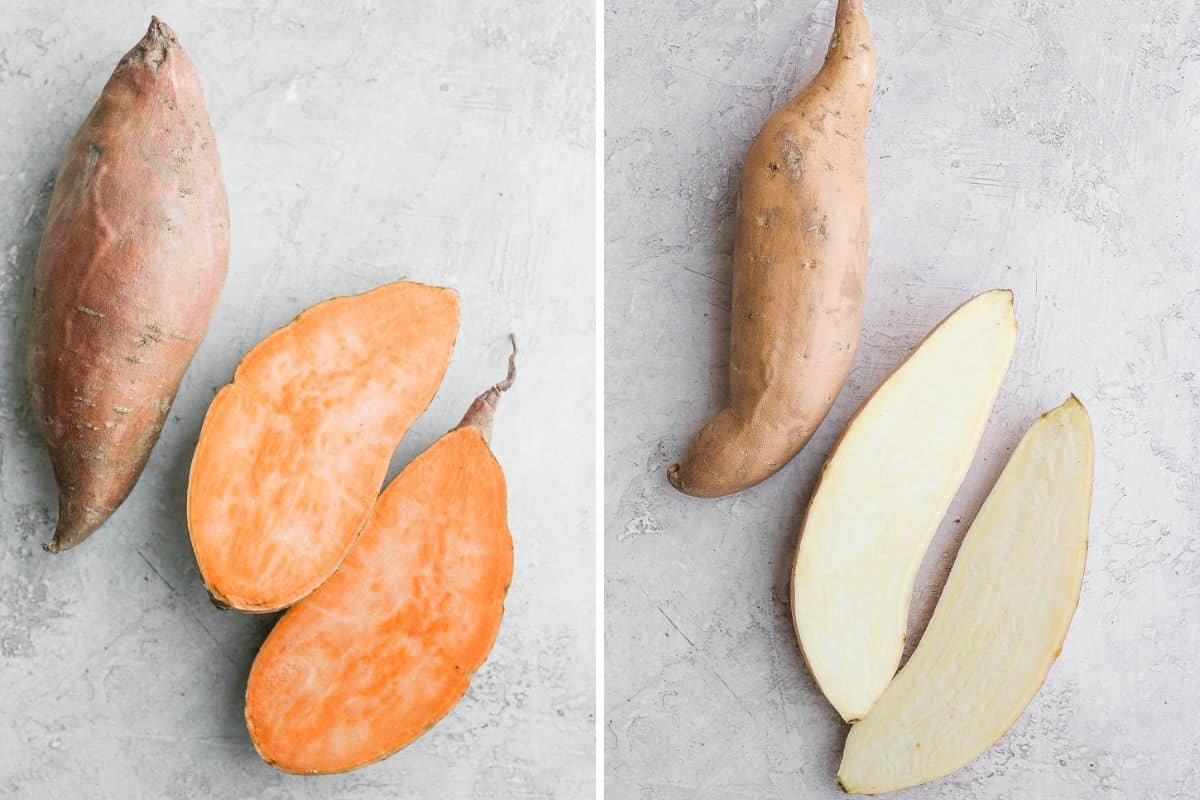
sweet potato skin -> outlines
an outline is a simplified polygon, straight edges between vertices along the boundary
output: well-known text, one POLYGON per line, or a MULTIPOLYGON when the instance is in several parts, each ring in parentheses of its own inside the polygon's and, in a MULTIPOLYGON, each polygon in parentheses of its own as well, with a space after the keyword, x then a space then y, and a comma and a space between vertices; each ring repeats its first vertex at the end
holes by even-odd
POLYGON ((57 177, 36 266, 28 364, 32 406, 49 450, 59 490, 59 518, 48 552, 59 552, 80 543, 105 521, 131 491, 159 435, 185 371, 206 330, 226 275, 229 250, 229 212, 219 157, 197 74, 169 26, 154 18, 144 38, 122 58, 73 141, 57 177))
POLYGON ((875 71, 873 45, 860 0, 839 0, 832 40, 823 66, 810 84, 767 120, 751 148, 744 165, 737 207, 731 331, 730 402, 698 435, 681 464, 670 467, 668 478, 679 491, 704 498, 737 492, 769 477, 800 451, 826 415, 848 375, 861 328, 868 236, 865 135, 875 71))

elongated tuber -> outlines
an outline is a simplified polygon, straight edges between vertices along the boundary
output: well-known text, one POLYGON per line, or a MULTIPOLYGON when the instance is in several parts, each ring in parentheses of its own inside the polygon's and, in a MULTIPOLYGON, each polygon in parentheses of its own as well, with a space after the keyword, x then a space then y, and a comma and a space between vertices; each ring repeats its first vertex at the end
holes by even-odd
POLYGON ((121 59, 70 147, 56 180, 35 271, 29 361, 32 407, 48 447, 59 491, 59 517, 48 552, 63 551, 82 542, 114 512, 133 488, 162 429, 183 376, 207 328, 226 275, 229 249, 229 213, 219 156, 196 72, 171 29, 155 17, 143 39, 121 59))
POLYGON ((860 0, 839 0, 833 34, 824 65, 810 84, 767 120, 752 146, 744 165, 738 202, 734 256, 729 405, 701 430, 681 463, 668 469, 669 482, 686 494, 703 497, 721 496, 744 489, 774 474, 801 449, 825 417, 849 373, 861 329, 868 237, 865 134, 875 71, 873 45, 860 0))

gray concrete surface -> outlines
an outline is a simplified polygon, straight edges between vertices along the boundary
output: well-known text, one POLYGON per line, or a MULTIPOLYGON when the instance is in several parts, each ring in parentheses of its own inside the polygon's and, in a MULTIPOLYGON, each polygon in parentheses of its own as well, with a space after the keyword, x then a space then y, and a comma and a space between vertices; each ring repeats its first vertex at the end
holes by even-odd
POLYGON ((1090 555, 1081 603, 1061 657, 1031 707, 999 745, 955 776, 896 797, 978 800, 985 798, 1194 798, 1200 796, 1200 504, 1200 180, 1195 157, 1200 148, 1200 5, 1180 0, 1087 3, 1082 0, 865 0, 878 45, 879 77, 868 140, 873 225, 865 328, 852 376, 824 425, 802 454, 770 481, 734 497, 710 501, 687 499, 668 487, 664 472, 725 397, 732 223, 736 182, 748 144, 769 111, 806 81, 825 52, 833 1, 610 1, 606 17, 606 717, 606 792, 619 800, 706 798, 836 798, 834 778, 846 729, 813 685, 794 641, 787 602, 787 578, 800 518, 817 472, 848 416, 929 327, 975 292, 998 286, 1014 288, 1021 329, 1017 353, 975 465, 926 560, 912 614, 915 632, 922 630, 961 536, 1012 447, 1035 416, 1076 391, 1091 410, 1098 450, 1090 555))
POLYGON ((593 15, 587 0, 542 0, 523 4, 339 2, 45 2, 7 0, 0 10, 0 336, 0 796, 18 798, 586 798, 594 786, 594 322, 593 15), (258 759, 244 730, 241 699, 250 662, 273 620, 219 612, 209 604, 194 565, 183 517, 187 469, 206 405, 249 346, 314 302, 403 277, 457 286, 462 296, 462 325, 455 356, 437 400, 401 445, 392 473, 457 421, 474 395, 503 374, 509 330, 521 341, 520 375, 498 414, 493 448, 508 474, 517 569, 497 647, 459 707, 419 743, 381 763, 344 776, 309 778, 281 775, 258 759), (140 484, 104 529, 75 551, 53 558, 38 547, 51 533, 55 504, 50 467, 30 420, 23 369, 30 279, 53 178, 67 145, 119 57, 141 37, 152 12, 171 23, 199 69, 222 155, 231 203, 233 254, 221 303, 140 484))

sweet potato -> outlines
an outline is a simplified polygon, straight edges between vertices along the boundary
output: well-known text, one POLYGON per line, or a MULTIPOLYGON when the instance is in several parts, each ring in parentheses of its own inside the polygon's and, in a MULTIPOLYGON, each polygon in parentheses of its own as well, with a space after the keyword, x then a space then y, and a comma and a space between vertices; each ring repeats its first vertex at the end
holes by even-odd
POLYGON ((507 524, 505 479, 487 443, 498 396, 513 383, 513 361, 510 357, 508 377, 476 399, 460 425, 419 456, 384 490, 362 534, 339 569, 325 584, 290 609, 271 632, 254 661, 247 687, 245 713, 249 734, 262 758, 283 771, 308 774, 346 771, 377 761, 413 742, 454 707, 490 651, 497 636, 513 566, 512 542, 507 524))
POLYGON ((233 381, 217 393, 206 415, 192 463, 188 492, 188 527, 200 572, 215 602, 244 611, 268 612, 289 606, 322 584, 343 560, 371 511, 397 443, 434 397, 448 363, 458 330, 458 300, 453 290, 400 281, 357 296, 339 298, 316 305, 254 347, 238 366, 233 381))
POLYGON ((133 488, 158 437, 186 369, 205 332, 225 278, 229 249, 228 203, 218 154, 197 74, 170 28, 154 17, 144 38, 122 58, 71 145, 57 178, 36 265, 28 362, 32 407, 48 446, 59 492, 59 517, 49 552, 63 551, 83 541, 113 513, 133 488))
POLYGON ((871 37, 859 0, 839 0, 832 39, 825 63, 811 83, 766 121, 746 158, 738 200, 734 258, 729 405, 702 429, 682 462, 668 469, 669 482, 686 494, 708 498, 740 491, 774 474, 801 449, 826 415, 848 375, 860 333, 868 238, 865 135, 875 69, 871 37))

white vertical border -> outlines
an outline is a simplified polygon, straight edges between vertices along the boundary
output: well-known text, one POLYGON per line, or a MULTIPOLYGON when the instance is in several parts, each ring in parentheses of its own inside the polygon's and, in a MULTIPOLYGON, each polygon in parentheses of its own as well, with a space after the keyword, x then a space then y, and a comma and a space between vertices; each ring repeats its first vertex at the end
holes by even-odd
POLYGON ((604 0, 595 0, 594 112, 595 216, 595 307, 596 311, 595 324, 595 520, 594 528, 595 562, 595 782, 597 800, 604 797, 604 514, 604 251, 604 108, 605 68, 604 34, 605 12, 604 0))

